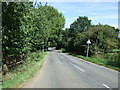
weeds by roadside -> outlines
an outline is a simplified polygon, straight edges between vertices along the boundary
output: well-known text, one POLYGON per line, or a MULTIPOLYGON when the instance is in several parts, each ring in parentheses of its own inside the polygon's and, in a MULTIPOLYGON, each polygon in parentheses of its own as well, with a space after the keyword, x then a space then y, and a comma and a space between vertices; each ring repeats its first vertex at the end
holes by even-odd
POLYGON ((82 58, 84 60, 92 62, 96 64, 104 66, 115 70, 120 71, 120 64, 119 60, 115 59, 117 60, 114 60, 112 59, 116 57, 119 58, 119 54, 114 53, 116 54, 114 55, 109 55, 109 54, 98 56, 100 57, 87 57, 73 53, 74 52, 69 52, 62 48, 61 50, 66 53, 70 55, 72 55, 76 57, 82 58), (108 57, 109 57, 109 58, 108 59, 108 57))
POLYGON ((43 63, 45 59, 44 60, 46 53, 47 55, 47 52, 43 52, 40 51, 36 52, 35 52, 27 54, 25 62, 19 66, 14 70, 10 72, 4 76, 3 77, 3 88, 15 88, 19 87, 22 83, 33 77, 36 72, 41 68, 42 64, 43 63))

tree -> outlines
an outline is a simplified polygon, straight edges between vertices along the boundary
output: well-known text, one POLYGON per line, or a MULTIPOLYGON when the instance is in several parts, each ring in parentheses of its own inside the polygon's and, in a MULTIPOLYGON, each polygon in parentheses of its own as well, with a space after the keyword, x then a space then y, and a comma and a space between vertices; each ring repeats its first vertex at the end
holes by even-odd
POLYGON ((2 10, 3 21, 2 19, 3 26, 2 30, 3 36, 3 41, 2 39, 3 43, 2 41, 3 47, 3 56, 6 55, 4 56, 11 55, 18 55, 22 53, 23 44, 22 46, 23 37, 22 36, 23 30, 20 30, 21 23, 21 19, 19 18, 23 17, 24 11, 25 13, 25 8, 27 8, 24 3, 12 3, 14 2, 8 3, 4 2, 2 6, 3 9, 2 10))
POLYGON ((114 27, 107 25, 96 25, 95 27, 91 27, 87 33, 89 33, 90 39, 91 39, 93 43, 92 47, 93 45, 94 51, 95 49, 95 48, 99 50, 100 51, 95 52, 97 51, 93 52, 96 53, 101 52, 106 53, 112 49, 117 48, 117 45, 118 41, 116 37, 117 37, 117 33, 114 27))
MULTIPOLYGON (((117 35, 117 34, 114 27, 112 27, 108 25, 98 25, 94 26, 90 28, 85 32, 81 33, 81 35, 79 35, 79 38, 82 38, 83 40, 79 42, 83 43, 80 45, 81 44, 76 44, 79 46, 84 45, 86 47, 84 51, 85 53, 87 46, 85 42, 89 39, 91 40, 92 44, 91 46, 90 44, 90 49, 91 47, 90 51, 92 55, 95 54, 102 53, 106 53, 115 48, 117 48, 117 46, 118 40, 116 39, 117 35), (83 36, 85 37, 82 37, 83 36)), ((76 41, 78 40, 76 37, 76 41)))
MULTIPOLYGON (((91 20, 88 19, 88 17, 83 16, 85 17, 78 17, 78 19, 71 24, 69 29, 67 29, 67 40, 68 38, 67 42, 66 46, 67 44, 66 48, 67 46, 67 50, 72 51, 78 53, 79 52, 83 53, 82 50, 83 52, 82 48, 81 50, 77 48, 79 47, 75 46, 81 41, 76 39, 79 38, 80 34, 80 33, 85 32, 90 28, 91 24, 91 20)), ((80 47, 83 48, 83 47, 84 46, 80 47)))
MULTIPOLYGON (((42 4, 38 4, 37 7, 34 7, 32 2, 24 2, 26 3, 20 2, 15 2, 17 3, 11 2, 4 2, 2 6, 2 12, 3 20, 2 18, 3 24, 2 30, 3 36, 2 44, 3 46, 2 50, 3 52, 3 64, 7 64, 3 66, 9 66, 9 64, 12 64, 20 61, 21 60, 25 60, 23 59, 26 55, 26 54, 32 51, 32 52, 40 49, 42 50, 44 46, 45 50, 48 46, 48 41, 50 37, 51 39, 53 35, 54 36, 53 40, 57 43, 57 47, 60 44, 62 35, 61 33, 62 29, 64 26, 64 21, 65 21, 63 16, 62 13, 60 13, 53 7, 46 4, 43 6, 42 4)), ((9 67, 7 68, 11 68, 13 67, 9 67)))
POLYGON ((80 17, 80 15, 77 20, 73 22, 70 26, 70 36, 76 37, 75 36, 79 31, 80 33, 88 30, 91 24, 91 20, 87 19, 89 18, 85 16, 84 17, 80 17))
POLYGON ((47 19, 49 23, 49 30, 50 28, 49 37, 48 38, 53 40, 56 44, 55 44, 57 48, 60 48, 62 39, 62 28, 64 27, 65 21, 64 17, 61 12, 60 14, 57 10, 50 6, 45 6, 47 9, 46 14, 45 14, 47 19))
MULTIPOLYGON (((76 27, 76 31, 75 29, 76 32, 70 30, 72 30, 71 28, 66 30, 67 40, 65 45, 67 45, 64 47, 68 47, 66 49, 73 52, 78 53, 76 54, 86 55, 87 45, 86 43, 88 39, 90 39, 92 43, 90 46, 90 55, 92 55, 102 53, 106 53, 113 49, 118 48, 118 38, 117 34, 118 35, 115 28, 111 26, 107 25, 103 25, 100 24, 96 25, 92 25, 87 29, 89 30, 83 31, 80 32, 76 27)), ((65 37, 65 34, 64 35, 65 37)))

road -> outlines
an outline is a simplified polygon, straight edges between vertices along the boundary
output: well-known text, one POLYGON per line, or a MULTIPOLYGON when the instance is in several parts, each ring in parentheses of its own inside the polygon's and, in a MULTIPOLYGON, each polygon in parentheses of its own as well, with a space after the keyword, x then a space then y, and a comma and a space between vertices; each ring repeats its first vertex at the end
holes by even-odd
POLYGON ((56 50, 51 50, 48 55, 46 60, 45 61, 41 70, 37 73, 33 79, 32 79, 27 83, 22 86, 22 88, 106 88, 108 90, 119 90, 117 89, 112 89, 114 88, 118 88, 118 72, 101 66, 88 62, 76 57, 62 53, 61 52, 56 50))

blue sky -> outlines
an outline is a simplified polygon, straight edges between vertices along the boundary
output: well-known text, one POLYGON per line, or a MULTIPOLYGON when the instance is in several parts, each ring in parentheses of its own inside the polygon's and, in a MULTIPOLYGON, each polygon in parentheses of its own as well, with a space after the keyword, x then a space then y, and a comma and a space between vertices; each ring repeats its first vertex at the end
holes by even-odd
POLYGON ((72 23, 80 16, 87 16, 91 21, 92 19, 92 24, 96 25, 97 24, 100 22, 102 24, 107 24, 115 27, 118 28, 118 2, 48 2, 48 5, 52 6, 58 10, 58 11, 62 13, 65 18, 66 21, 65 28, 69 28, 71 23, 72 23))

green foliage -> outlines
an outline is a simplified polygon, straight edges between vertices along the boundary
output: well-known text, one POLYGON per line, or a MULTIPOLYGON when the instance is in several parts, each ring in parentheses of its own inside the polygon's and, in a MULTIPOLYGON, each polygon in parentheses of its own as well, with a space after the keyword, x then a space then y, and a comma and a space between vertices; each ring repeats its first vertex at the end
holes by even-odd
POLYGON ((74 36, 78 33, 79 33, 83 32, 89 29, 89 28, 91 24, 91 20, 87 19, 89 18, 84 16, 85 17, 81 17, 79 16, 76 21, 73 22, 70 26, 70 36, 76 37, 74 36))
POLYGON ((77 56, 75 57, 82 58, 84 60, 94 63, 100 65, 110 68, 115 70, 120 71, 120 63, 119 59, 120 57, 120 53, 114 53, 116 54, 112 53, 106 54, 96 55, 92 57, 87 57, 80 55, 77 54, 72 52, 69 52, 62 48, 61 50, 66 53, 70 55, 77 56), (108 58, 109 58, 109 59, 108 60, 108 58))
MULTIPOLYGON (((119 60, 120 56, 119 49, 120 49, 119 45, 120 39, 118 37, 118 32, 119 30, 114 28, 114 27, 107 25, 103 25, 99 24, 97 25, 93 25, 87 24, 89 28, 87 30, 83 30, 85 29, 84 22, 84 16, 80 23, 80 21, 78 18, 73 24, 72 23, 70 28, 65 30, 63 34, 63 45, 65 49, 64 51, 68 51, 71 52, 70 54, 84 59, 100 65, 101 65, 118 70, 119 70, 120 65, 119 60), (88 57, 84 57, 86 56, 87 46, 87 45, 86 43, 89 38, 91 42, 90 46, 89 55, 93 58, 88 57), (83 28, 80 26, 83 25, 83 28), (82 55, 84 56, 79 56, 82 55)), ((91 22, 88 20, 86 20, 86 22, 91 22)))
POLYGON ((19 86, 24 82, 26 81, 35 75, 36 71, 38 71, 42 65, 42 64, 44 61, 45 56, 47 53, 48 52, 43 52, 39 51, 37 52, 29 53, 27 54, 25 60, 24 58, 24 63, 18 67, 13 71, 8 73, 4 76, 3 75, 3 80, 4 82, 2 84, 3 88, 20 88, 19 86))
MULTIPOLYGON (((107 53, 113 49, 117 49, 118 47, 118 43, 119 43, 116 30, 115 28, 108 25, 104 25, 98 24, 100 25, 90 25, 90 28, 89 26, 88 30, 80 32, 79 30, 81 29, 76 28, 76 31, 78 31, 77 33, 73 31, 74 35, 74 37, 72 36, 73 34, 71 32, 71 27, 70 29, 66 29, 65 33, 63 34, 65 38, 67 38, 66 42, 65 40, 62 40, 66 43, 64 45, 67 50, 70 51, 74 52, 78 54, 84 55, 85 57, 87 49, 87 45, 86 43, 89 38, 92 43, 90 46, 90 50, 89 55, 91 55, 103 53, 107 53)), ((83 23, 84 25, 84 22, 83 23)))
POLYGON ((72 51, 80 54, 83 54, 85 48, 83 43, 86 43, 83 41, 86 41, 86 38, 84 34, 83 33, 85 32, 90 28, 91 24, 91 20, 88 19, 88 17, 83 16, 85 17, 78 17, 78 19, 71 24, 69 29, 66 29, 63 35, 63 36, 65 40, 63 41, 65 41, 64 46, 68 51, 72 51))
POLYGON ((61 12, 60 14, 54 7, 46 5, 38 4, 37 7, 34 7, 32 2, 4 2, 2 5, 3 26, 2 28, 3 38, 2 42, 3 46, 2 51, 3 49, 3 63, 9 66, 9 64, 17 62, 21 60, 17 60, 20 56, 24 57, 20 59, 23 59, 27 53, 39 50, 46 49, 48 48, 48 40, 53 37, 54 41, 58 44, 55 44, 58 46, 61 41, 61 37, 62 28, 64 27, 64 23, 65 21, 63 16, 61 12), (17 59, 13 59, 13 57, 15 58, 17 59), (9 59, 10 58, 12 59, 9 59))
POLYGON ((114 27, 112 27, 108 25, 97 25, 92 27, 86 32, 87 35, 87 39, 90 39, 92 42, 91 49, 91 53, 94 54, 102 53, 106 53, 113 49, 118 48, 117 44, 118 42, 117 38, 116 40, 117 34, 114 27))
POLYGON ((3 16, 2 22, 3 30, 2 28, 3 38, 2 42, 3 44, 3 55, 6 54, 4 55, 15 54, 20 54, 22 51, 22 45, 21 43, 22 39, 21 35, 22 31, 20 29, 21 24, 20 21, 20 17, 22 17, 24 12, 23 8, 25 7, 23 3, 3 3, 2 6, 2 18, 3 16))

